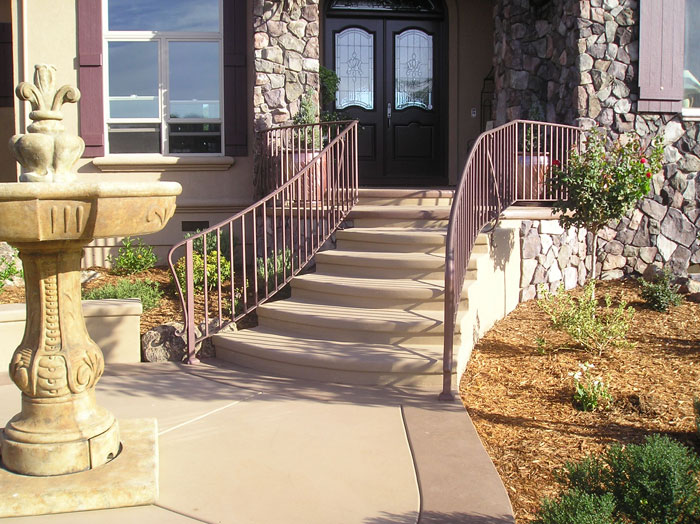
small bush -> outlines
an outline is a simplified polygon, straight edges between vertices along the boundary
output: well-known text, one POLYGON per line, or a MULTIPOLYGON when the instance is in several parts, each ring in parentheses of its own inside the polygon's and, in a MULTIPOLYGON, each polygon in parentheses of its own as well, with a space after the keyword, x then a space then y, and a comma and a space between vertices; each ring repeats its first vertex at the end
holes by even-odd
POLYGON ((0 292, 2 292, 5 286, 6 281, 10 280, 17 276, 23 277, 23 271, 17 268, 16 261, 17 251, 13 250, 13 256, 0 256, 0 292))
MULTIPOLYGON (((207 251, 206 272, 208 290, 215 289, 218 285, 218 271, 217 269, 218 251, 207 251)), ((204 257, 198 252, 193 252, 193 288, 198 291, 203 291, 205 278, 204 257)), ((175 273, 184 293, 186 285, 186 268, 185 257, 181 257, 175 267, 175 273)), ((221 277, 222 283, 231 278, 231 265, 222 255, 221 260, 221 277)))
POLYGON ((115 299, 136 298, 140 299, 144 310, 152 309, 158 305, 163 295, 157 284, 150 280, 137 280, 133 282, 126 279, 121 279, 115 284, 109 284, 83 292, 83 299, 90 300, 115 299))
MULTIPOLYGON (((552 511, 552 504, 572 504, 568 498, 578 493, 586 494, 601 499, 611 495, 615 505, 613 514, 617 521, 639 524, 688 524, 700 522, 700 484, 697 477, 700 472, 700 458, 688 448, 666 436, 650 435, 642 445, 614 445, 601 455, 589 457, 579 462, 565 464, 563 473, 558 473, 558 479, 568 490, 555 502, 548 501, 542 505, 540 516, 552 511)), ((563 515, 565 507, 558 512, 563 515)))
MULTIPOLYGON (((286 248, 285 251, 279 250, 276 255, 270 254, 267 259, 267 290, 274 290, 278 282, 281 286, 284 282, 284 275, 290 275, 292 267, 292 253, 290 248, 286 248)), ((266 268, 264 257, 257 257, 257 271, 258 285, 264 289, 265 285, 265 272, 266 268)))
POLYGON ((108 256, 107 261, 112 264, 112 269, 116 274, 128 275, 138 273, 153 268, 157 262, 157 257, 153 251, 152 247, 143 243, 142 239, 139 238, 135 240, 130 237, 127 237, 122 240, 122 246, 118 250, 118 254, 116 257, 108 256))
POLYGON ((608 294, 604 298, 604 307, 599 307, 595 294, 595 282, 591 281, 584 289, 581 298, 575 298, 561 287, 556 295, 544 290, 542 299, 538 300, 538 306, 548 314, 555 329, 566 332, 575 342, 579 344, 587 351, 595 351, 600 355, 606 350, 612 347, 623 347, 629 345, 626 336, 635 311, 623 301, 616 307, 612 307, 612 299, 608 294))
POLYGON ((669 270, 664 270, 661 274, 656 277, 652 283, 640 278, 638 281, 642 287, 641 295, 644 300, 654 311, 667 312, 671 306, 677 306, 681 304, 683 297, 678 292, 680 286, 673 283, 673 277, 669 270))
POLYGON ((599 409, 608 409, 612 402, 612 398, 601 376, 595 377, 591 377, 590 370, 595 366, 587 362, 583 364, 579 364, 580 370, 574 373, 568 373, 573 377, 574 383, 574 392, 573 396, 574 406, 581 411, 595 411, 599 409))
POLYGON ((600 496, 573 490, 564 494, 558 499, 553 500, 547 499, 543 501, 534 524, 615 524, 616 522, 613 517, 615 506, 614 498, 609 494, 600 496))
MULTIPOLYGON (((215 231, 205 234, 206 238, 207 258, 213 252, 221 251, 221 257, 230 260, 230 239, 228 231, 222 229, 219 234, 219 246, 217 246, 217 232, 215 231)), ((199 237, 193 240, 193 252, 203 255, 204 237, 199 237)), ((186 233, 184 238, 187 239, 201 232, 201 230, 197 230, 193 233, 186 233)))

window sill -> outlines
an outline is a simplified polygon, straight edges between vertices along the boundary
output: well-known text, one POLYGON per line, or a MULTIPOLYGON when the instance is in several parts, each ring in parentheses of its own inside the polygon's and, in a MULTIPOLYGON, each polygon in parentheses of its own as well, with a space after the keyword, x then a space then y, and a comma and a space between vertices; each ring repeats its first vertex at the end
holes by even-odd
POLYGON ((93 159, 93 164, 103 172, 153 172, 176 171, 221 171, 228 170, 235 162, 234 157, 224 156, 165 156, 157 154, 115 154, 93 159))
POLYGON ((682 112, 682 119, 686 121, 700 121, 700 110, 694 108, 691 110, 684 109, 682 112))

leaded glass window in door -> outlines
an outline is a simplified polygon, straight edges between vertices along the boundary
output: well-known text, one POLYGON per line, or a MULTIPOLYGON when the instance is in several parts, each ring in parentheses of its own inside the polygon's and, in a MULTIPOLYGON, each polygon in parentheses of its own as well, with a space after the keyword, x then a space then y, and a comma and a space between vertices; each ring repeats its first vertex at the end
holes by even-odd
POLYGON ((339 78, 339 84, 336 101, 336 109, 342 109, 354 105, 369 110, 374 109, 374 39, 373 35, 359 28, 350 28, 335 34, 336 72, 339 78))
POLYGON ((429 110, 433 108, 433 39, 431 35, 416 29, 409 29, 395 36, 395 109, 402 109, 413 106, 429 110))

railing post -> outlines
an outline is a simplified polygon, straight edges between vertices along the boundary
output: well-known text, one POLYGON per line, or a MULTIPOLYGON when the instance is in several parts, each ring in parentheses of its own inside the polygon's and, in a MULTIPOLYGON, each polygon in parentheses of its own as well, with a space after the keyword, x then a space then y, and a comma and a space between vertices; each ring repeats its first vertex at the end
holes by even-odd
POLYGON ((186 269, 186 286, 187 330, 187 364, 196 364, 200 361, 196 356, 196 338, 195 329, 194 302, 193 267, 193 240, 188 240, 185 245, 186 269))

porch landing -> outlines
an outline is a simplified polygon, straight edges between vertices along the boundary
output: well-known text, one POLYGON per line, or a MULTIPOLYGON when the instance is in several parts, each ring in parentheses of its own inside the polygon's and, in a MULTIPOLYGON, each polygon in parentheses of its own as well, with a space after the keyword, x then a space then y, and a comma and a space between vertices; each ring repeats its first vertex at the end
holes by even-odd
MULTIPOLYGON (((193 367, 174 364, 112 364, 99 384, 98 401, 120 418, 157 417, 160 453, 160 494, 157 505, 47 516, 2 519, 2 523, 59 524, 146 522, 151 524, 188 522, 317 524, 476 523, 513 523, 512 511, 503 486, 460 401, 437 402, 434 388, 345 386, 270 376, 214 360, 193 367)), ((20 397, 15 386, 0 377, 0 419, 7 420, 19 410, 20 397)))

